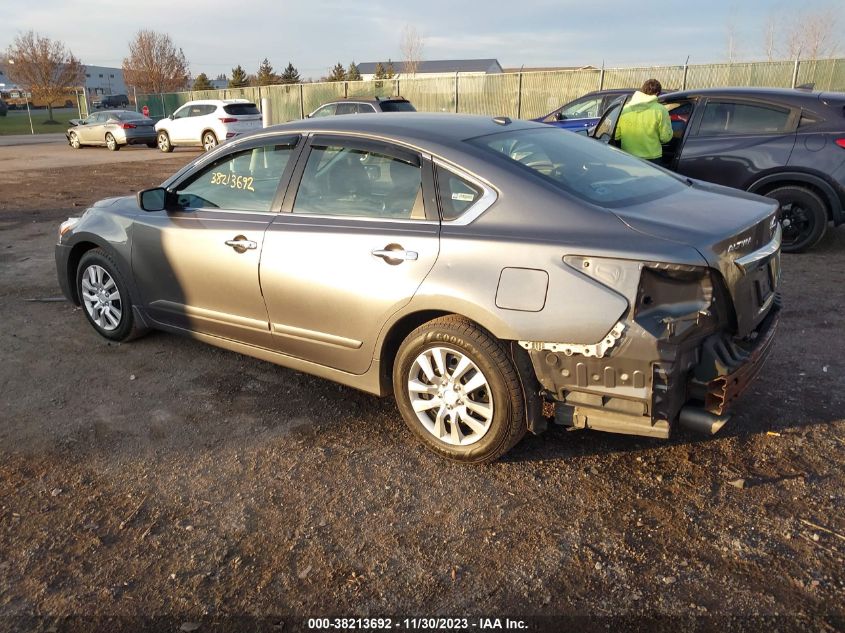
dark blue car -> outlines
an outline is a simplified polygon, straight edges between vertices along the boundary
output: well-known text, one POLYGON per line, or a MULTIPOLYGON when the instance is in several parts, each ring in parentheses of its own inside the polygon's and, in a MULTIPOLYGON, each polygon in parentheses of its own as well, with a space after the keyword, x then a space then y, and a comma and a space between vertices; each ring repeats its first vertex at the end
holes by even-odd
POLYGON ((630 96, 634 91, 633 87, 628 89, 618 89, 594 91, 565 104, 545 116, 533 120, 549 124, 568 130, 585 132, 591 127, 597 124, 601 116, 611 104, 621 97, 630 96))

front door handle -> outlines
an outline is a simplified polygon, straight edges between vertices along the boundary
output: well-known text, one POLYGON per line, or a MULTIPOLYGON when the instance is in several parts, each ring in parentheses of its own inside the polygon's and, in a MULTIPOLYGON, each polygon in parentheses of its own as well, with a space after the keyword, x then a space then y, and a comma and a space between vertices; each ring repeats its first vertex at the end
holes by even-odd
POLYGON ((418 259, 418 253, 414 251, 409 251, 405 250, 400 247, 396 248, 397 245, 389 245, 388 248, 374 250, 370 253, 375 257, 383 258, 388 264, 396 264, 405 261, 418 259))
POLYGON ((238 235, 233 239, 224 241, 226 245, 232 247, 236 252, 241 253, 245 252, 247 250, 252 250, 257 248, 257 242, 249 240, 244 235, 238 235))

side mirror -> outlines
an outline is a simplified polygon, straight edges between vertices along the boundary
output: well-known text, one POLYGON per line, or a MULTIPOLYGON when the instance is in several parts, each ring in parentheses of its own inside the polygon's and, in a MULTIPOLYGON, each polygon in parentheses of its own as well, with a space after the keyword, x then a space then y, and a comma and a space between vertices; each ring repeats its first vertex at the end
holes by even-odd
POLYGON ((561 121, 566 119, 566 116, 561 112, 557 112, 554 117, 556 121, 561 121))
POLYGON ((160 187, 141 191, 136 194, 138 205, 143 211, 154 212, 165 210, 167 201, 167 191, 163 188, 160 187))
POLYGON ((170 115, 169 115, 168 119, 172 120, 174 119, 174 115, 172 114, 170 115))

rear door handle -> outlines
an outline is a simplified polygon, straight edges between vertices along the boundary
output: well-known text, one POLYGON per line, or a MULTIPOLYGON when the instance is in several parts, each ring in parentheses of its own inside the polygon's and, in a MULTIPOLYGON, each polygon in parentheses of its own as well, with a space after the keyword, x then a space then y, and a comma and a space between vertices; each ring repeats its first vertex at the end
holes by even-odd
POLYGON ((373 256, 382 258, 386 260, 400 260, 404 261, 411 260, 418 260, 418 253, 414 251, 382 249, 378 249, 371 252, 373 256))

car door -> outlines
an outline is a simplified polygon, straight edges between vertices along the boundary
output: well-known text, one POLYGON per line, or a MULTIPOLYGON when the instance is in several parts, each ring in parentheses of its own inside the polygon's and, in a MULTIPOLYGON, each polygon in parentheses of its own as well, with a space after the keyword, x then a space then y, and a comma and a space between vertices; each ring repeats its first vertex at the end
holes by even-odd
POLYGON ((265 347, 271 347, 267 313, 259 281, 259 264, 265 232, 281 204, 280 184, 288 180, 298 137, 288 136, 240 143, 209 163, 203 163, 169 188, 169 202, 165 211, 140 213, 133 224, 132 265, 135 280, 150 316, 158 323, 265 347))
POLYGON ((585 129, 595 123, 595 121, 602 113, 601 107, 604 98, 600 95, 594 95, 580 98, 564 106, 546 117, 543 121, 564 129, 575 130, 585 129))
POLYGON ((765 101, 727 97, 710 97, 699 106, 702 112, 691 121, 691 129, 685 140, 675 167, 678 172, 693 178, 744 189, 762 173, 771 169, 787 165, 795 143, 797 125, 800 113, 797 109, 765 101))
POLYGON ((80 141, 87 144, 103 143, 102 135, 98 133, 102 131, 102 124, 105 120, 105 113, 100 112, 91 115, 85 119, 86 124, 80 128, 80 141))
POLYGON ((175 111, 170 122, 169 122, 166 127, 172 143, 187 141, 187 136, 191 123, 190 119, 198 106, 187 104, 175 111))
POLYGON ((430 162, 414 151, 387 143, 339 136, 318 135, 312 138, 307 152, 300 159, 294 179, 299 188, 290 187, 281 215, 274 219, 265 236, 260 275, 276 349, 283 353, 356 374, 366 373, 372 362, 375 342, 382 327, 391 315, 408 303, 433 266, 439 251, 439 228, 430 162))

